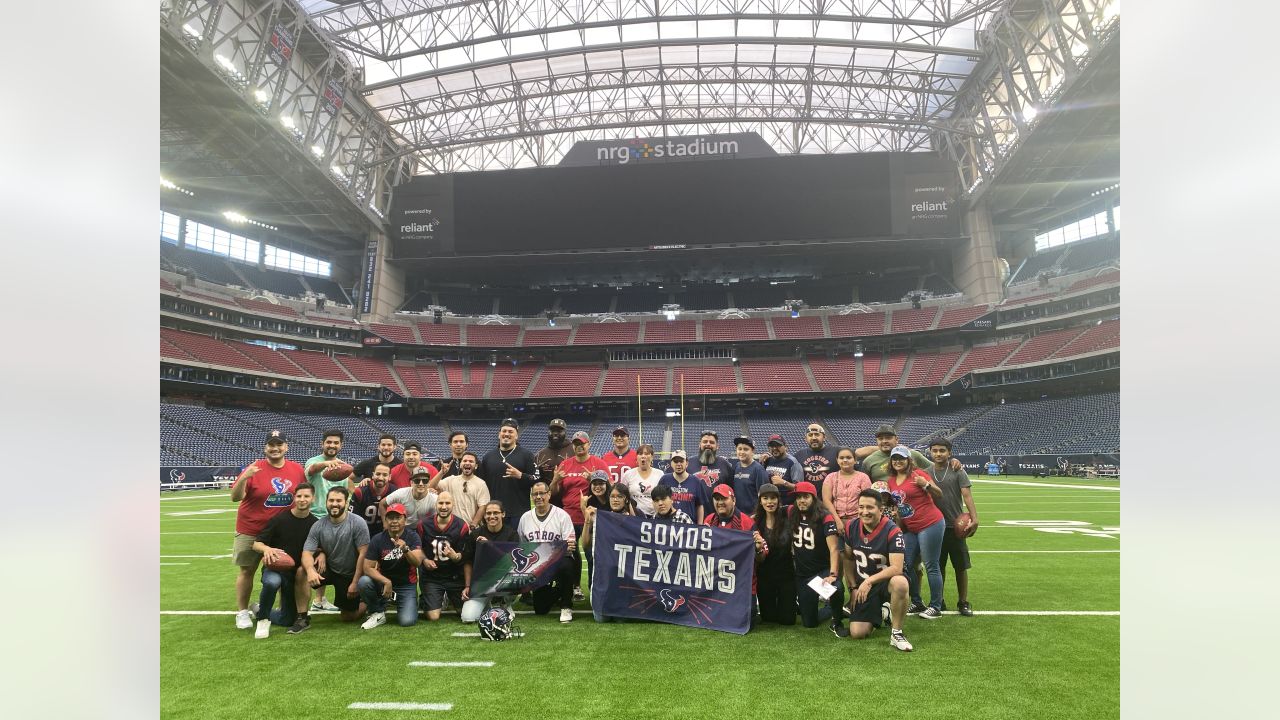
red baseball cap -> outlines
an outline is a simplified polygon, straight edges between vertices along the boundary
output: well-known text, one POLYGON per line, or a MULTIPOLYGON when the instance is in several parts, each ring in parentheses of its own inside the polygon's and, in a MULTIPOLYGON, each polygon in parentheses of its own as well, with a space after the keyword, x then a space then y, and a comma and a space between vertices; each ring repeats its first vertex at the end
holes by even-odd
POLYGON ((795 494, 807 493, 816 497, 817 495, 816 488, 811 482, 805 481, 801 481, 795 485, 793 492, 795 494))
POLYGON ((726 484, 722 484, 715 487, 712 492, 713 495, 719 495, 725 497, 734 497, 734 492, 732 487, 726 484))
POLYGON ((388 506, 384 513, 384 516, 393 513, 397 513, 403 516, 407 516, 407 512, 405 506, 399 502, 388 506))

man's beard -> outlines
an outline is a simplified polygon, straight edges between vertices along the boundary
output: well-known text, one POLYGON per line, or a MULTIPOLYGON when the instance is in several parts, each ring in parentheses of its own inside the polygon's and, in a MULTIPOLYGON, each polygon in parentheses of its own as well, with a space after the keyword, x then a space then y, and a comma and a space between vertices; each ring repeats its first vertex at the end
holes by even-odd
POLYGON ((565 446, 566 442, 566 438, 564 436, 556 435, 548 435, 548 446, 553 449, 557 450, 565 446))
POLYGON ((338 451, 334 449, 331 453, 330 450, 324 450, 323 455, 327 458, 331 459, 336 458, 338 451))
POLYGON ((717 456, 715 450, 709 448, 701 451, 699 458, 704 465, 708 465, 714 463, 717 456))
POLYGON ((342 508, 337 508, 331 507, 327 509, 330 517, 337 518, 342 514, 343 510, 342 508))

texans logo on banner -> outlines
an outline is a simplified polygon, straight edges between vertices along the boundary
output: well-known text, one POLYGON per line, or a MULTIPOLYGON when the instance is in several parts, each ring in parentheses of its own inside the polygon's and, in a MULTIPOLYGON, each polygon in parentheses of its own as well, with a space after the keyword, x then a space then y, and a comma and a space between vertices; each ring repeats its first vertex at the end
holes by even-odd
POLYGON ((273 491, 264 502, 264 507, 287 507, 291 505, 293 501, 293 495, 290 491, 292 484, 291 480, 273 477, 270 481, 273 491))
POLYGON ((514 543, 488 541, 477 544, 470 595, 474 597, 521 592, 541 586, 551 581, 560 562, 566 556, 567 546, 564 541, 554 541, 514 543))
POLYGON ((674 613, 678 611, 687 604, 684 595, 674 595, 669 589, 664 589, 658 592, 658 597, 664 610, 669 613, 674 613))
POLYGON ((614 617, 629 617, 744 634, 750 629, 752 577, 754 570, 754 543, 751 533, 707 526, 665 523, 613 513, 597 513, 593 540, 594 568, 591 587, 593 612, 597 620, 614 617))
POLYGON ((182 484, 186 479, 186 474, 183 472, 175 468, 176 469, 170 470, 169 477, 170 483, 182 484))
POLYGON ((527 572, 529 568, 534 566, 541 557, 536 551, 531 551, 527 550, 522 547, 516 547, 512 549, 510 554, 513 565, 513 569, 517 573, 523 574, 527 572))

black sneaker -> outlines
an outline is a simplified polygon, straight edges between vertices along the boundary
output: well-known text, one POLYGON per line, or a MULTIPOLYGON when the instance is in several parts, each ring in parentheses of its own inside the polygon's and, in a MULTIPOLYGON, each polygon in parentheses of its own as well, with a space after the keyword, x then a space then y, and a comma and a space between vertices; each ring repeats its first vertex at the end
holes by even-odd
POLYGON ((966 601, 958 602, 957 609, 958 613, 963 616, 970 617, 974 614, 972 609, 970 603, 966 601))
POLYGON ((919 614, 924 612, 927 608, 927 606, 921 603, 912 603, 907 612, 909 614, 919 614))
POLYGON ((940 604, 940 608, 939 609, 944 612, 947 611, 947 607, 944 599, 940 604))
POLYGON ((830 626, 831 631, 839 638, 843 639, 850 637, 850 632, 843 624, 838 621, 834 621, 830 626))
POLYGON ((295 623, 291 626, 287 632, 289 634, 299 634, 310 629, 310 622, 309 618, 300 617, 295 620, 295 623))

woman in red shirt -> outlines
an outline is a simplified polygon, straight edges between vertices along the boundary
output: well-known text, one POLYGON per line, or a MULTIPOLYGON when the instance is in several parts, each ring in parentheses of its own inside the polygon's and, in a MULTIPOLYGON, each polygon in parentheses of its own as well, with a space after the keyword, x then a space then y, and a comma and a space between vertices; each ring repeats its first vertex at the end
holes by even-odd
POLYGON ((908 580, 912 604, 908 612, 927 619, 935 619, 941 616, 941 606, 943 598, 943 581, 939 562, 946 520, 934 501, 942 497, 942 491, 925 471, 914 467, 910 449, 903 445, 898 445, 891 450, 886 487, 896 504, 906 547, 904 570, 908 580), (919 577, 914 570, 918 561, 924 563, 930 591, 929 607, 924 606, 921 598, 919 577))

